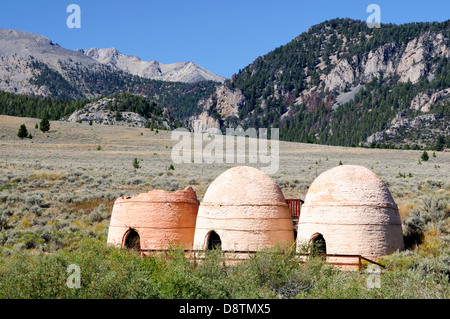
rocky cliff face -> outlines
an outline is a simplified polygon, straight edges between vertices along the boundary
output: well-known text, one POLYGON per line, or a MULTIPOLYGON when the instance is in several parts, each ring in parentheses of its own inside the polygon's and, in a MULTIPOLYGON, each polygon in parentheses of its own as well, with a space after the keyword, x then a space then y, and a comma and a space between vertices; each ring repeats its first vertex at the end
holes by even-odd
POLYGON ((450 58, 450 52, 449 43, 442 33, 434 33, 428 32, 412 40, 405 45, 397 45, 394 43, 389 43, 369 52, 360 59, 356 55, 349 61, 345 58, 339 61, 335 68, 327 75, 324 81, 326 89, 332 91, 336 89, 340 91, 356 82, 361 83, 369 82, 374 78, 383 75, 384 77, 395 76, 399 76, 398 81, 404 83, 408 82, 417 83, 422 77, 427 76, 432 77, 436 67, 436 63, 432 63, 438 58, 450 58))
POLYGON ((368 137, 364 144, 368 146, 374 143, 379 143, 384 144, 388 142, 398 146, 403 145, 412 145, 416 144, 420 147, 427 147, 435 144, 437 135, 449 136, 450 132, 447 119, 443 117, 440 117, 433 113, 429 114, 420 115, 409 119, 404 112, 401 112, 389 123, 388 128, 382 131, 377 132, 368 137))
POLYGON ((436 91, 430 90, 418 93, 411 102, 410 109, 422 114, 414 116, 408 116, 408 110, 404 110, 397 113, 390 123, 386 127, 386 129, 377 132, 369 136, 363 144, 367 146, 378 143, 392 143, 398 146, 405 145, 411 145, 416 144, 421 147, 426 147, 432 145, 436 142, 436 137, 440 135, 445 136, 450 136, 449 118, 444 114, 430 112, 431 106, 441 106, 450 101, 450 89, 436 91))
POLYGON ((199 101, 198 106, 201 111, 200 114, 192 116, 187 120, 187 126, 197 132, 209 132, 213 129, 220 129, 223 125, 228 126, 230 125, 230 118, 235 125, 239 112, 239 110, 245 103, 245 97, 239 89, 233 89, 226 85, 222 85, 217 87, 214 93, 209 97, 199 101))
POLYGON ((161 63, 155 60, 149 61, 143 61, 139 58, 134 56, 126 56, 121 54, 117 49, 113 48, 103 49, 92 48, 87 50, 76 50, 101 63, 134 75, 146 78, 165 81, 191 83, 203 81, 213 81, 223 83, 225 79, 203 68, 192 62, 183 62, 168 64, 161 63))

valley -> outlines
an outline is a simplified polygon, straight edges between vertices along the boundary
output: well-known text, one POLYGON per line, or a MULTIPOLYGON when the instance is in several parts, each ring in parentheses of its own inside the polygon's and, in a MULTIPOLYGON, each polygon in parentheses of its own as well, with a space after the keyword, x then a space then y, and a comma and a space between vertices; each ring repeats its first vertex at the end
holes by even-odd
MULTIPOLYGON (((108 125, 51 121, 51 131, 45 134, 34 128, 35 124, 39 123, 39 119, 0 116, 0 136, 1 206, 8 228, 4 234, 3 245, 11 249, 22 242, 24 234, 33 234, 37 240, 43 231, 53 229, 57 221, 67 223, 66 231, 75 226, 81 237, 88 230, 94 232, 96 236, 106 236, 109 217, 113 202, 118 196, 135 194, 155 189, 175 191, 191 185, 201 200, 210 183, 224 171, 239 164, 225 164, 189 163, 173 164, 170 151, 179 140, 172 140, 170 131, 108 125), (25 124, 34 138, 21 140, 16 136, 20 124, 25 124), (103 215, 100 222, 85 222, 91 214, 103 215), (133 158, 138 158, 140 168, 136 170, 132 167, 133 158), (168 170, 172 163, 176 169, 168 170)), ((450 181, 447 173, 450 169, 450 152, 444 152, 428 152, 430 156, 427 162, 420 160, 422 151, 412 151, 338 147, 286 142, 280 142, 279 170, 271 176, 281 188, 286 198, 304 198, 310 184, 320 173, 341 163, 361 165, 371 169, 386 182, 405 219, 414 207, 420 204, 421 198, 429 195, 450 197, 450 181)), ((33 242, 30 246, 37 249, 52 250, 52 240, 48 239, 41 243, 33 242)), ((248 156, 244 164, 256 167, 268 165, 249 164, 248 156)))

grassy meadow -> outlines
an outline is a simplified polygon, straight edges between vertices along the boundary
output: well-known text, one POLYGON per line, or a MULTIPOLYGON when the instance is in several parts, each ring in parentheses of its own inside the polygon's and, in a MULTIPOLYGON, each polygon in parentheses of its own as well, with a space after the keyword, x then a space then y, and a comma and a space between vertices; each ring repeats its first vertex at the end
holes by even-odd
POLYGON ((429 161, 420 160, 423 151, 352 148, 281 142, 279 171, 271 176, 282 189, 286 198, 304 198, 310 184, 320 173, 341 163, 361 165, 371 169, 386 182, 400 210, 409 250, 386 257, 382 262, 387 266, 381 276, 381 289, 366 289, 366 273, 338 271, 319 260, 311 260, 300 266, 294 260, 292 249, 283 248, 282 254, 263 253, 231 269, 223 266, 220 254, 214 254, 202 265, 195 267, 175 248, 169 258, 154 257, 140 258, 135 252, 105 246, 113 202, 117 197, 145 192, 154 189, 173 191, 192 185, 201 200, 209 184, 224 171, 237 164, 174 164, 171 159, 171 149, 178 141, 171 140, 171 132, 138 128, 81 123, 51 122, 50 132, 43 133, 35 127, 37 119, 0 116, 0 298, 449 298, 450 255, 449 248, 450 152, 428 152, 429 161), (78 264, 82 270, 81 289, 70 289, 66 286, 67 268, 71 264, 78 264), (17 133, 21 124, 25 124, 33 138, 19 139, 17 133), (138 170, 132 164, 135 157, 140 161, 138 170))

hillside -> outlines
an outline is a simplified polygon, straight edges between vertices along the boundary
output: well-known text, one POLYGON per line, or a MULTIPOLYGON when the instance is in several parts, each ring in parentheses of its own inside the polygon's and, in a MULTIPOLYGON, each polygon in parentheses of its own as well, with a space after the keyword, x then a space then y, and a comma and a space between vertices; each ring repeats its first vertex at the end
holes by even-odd
POLYGON ((144 94, 116 93, 105 97, 101 96, 97 98, 80 100, 33 96, 16 94, 0 91, 0 114, 14 116, 42 118, 47 117, 52 120, 68 120, 70 116, 77 121, 92 121, 100 123, 117 124, 123 125, 123 118, 117 122, 115 118, 123 116, 128 112, 136 113, 131 117, 140 117, 137 126, 143 126, 150 127, 152 122, 154 128, 175 128, 183 125, 178 119, 193 116, 196 111, 197 102, 201 96, 212 92, 215 86, 213 82, 206 82, 201 85, 195 84, 174 83, 172 87, 154 87, 154 94, 151 99, 144 94), (183 109, 177 106, 183 104, 183 109), (106 112, 110 115, 100 114, 106 112))
POLYGON ((251 64, 233 76, 226 84, 230 89, 241 91, 244 97, 239 103, 239 114, 231 118, 220 112, 208 111, 219 116, 219 121, 222 126, 238 121, 248 127, 280 127, 280 137, 285 140, 349 146, 362 145, 370 146, 391 145, 399 146, 407 145, 432 146, 439 135, 449 136, 450 66, 450 21, 439 23, 413 23, 402 25, 382 25, 380 29, 369 29, 364 22, 348 19, 334 19, 312 27, 289 43, 274 50, 266 55, 259 57, 251 64))
POLYGON ((87 104, 82 108, 77 110, 69 116, 61 118, 70 122, 87 122, 90 124, 115 125, 146 128, 155 129, 166 129, 171 130, 181 126, 181 123, 173 118, 167 108, 161 108, 154 102, 144 97, 140 96, 125 93, 121 94, 115 94, 109 97, 98 99, 87 104))
POLYGON ((71 122, 88 122, 106 125, 115 125, 137 127, 143 127, 153 129, 173 129, 182 126, 182 123, 175 118, 172 114, 169 107, 163 107, 146 97, 127 93, 117 93, 110 96, 89 100, 77 101, 79 100, 66 100, 50 98, 40 98, 3 92, 0 91, 0 114, 27 117, 31 116, 39 118, 47 117, 51 120, 63 120, 71 122))

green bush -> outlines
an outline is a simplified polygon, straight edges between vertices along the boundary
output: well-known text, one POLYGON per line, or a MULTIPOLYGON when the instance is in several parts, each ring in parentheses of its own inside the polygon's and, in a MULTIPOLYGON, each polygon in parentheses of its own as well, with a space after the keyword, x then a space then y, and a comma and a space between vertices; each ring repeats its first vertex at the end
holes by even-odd
POLYGON ((448 234, 448 225, 450 216, 450 212, 447 208, 447 204, 448 200, 443 196, 429 195, 421 198, 421 204, 418 208, 413 209, 404 223, 403 231, 404 235, 405 245, 407 249, 412 248, 422 243, 425 232, 433 229, 444 234, 448 234))
POLYGON ((392 255, 383 260, 387 268, 381 272, 381 288, 369 289, 366 281, 370 273, 351 271, 341 271, 328 264, 321 258, 311 258, 301 263, 296 256, 294 247, 276 247, 259 252, 244 261, 227 264, 221 251, 208 251, 202 260, 194 261, 188 258, 180 248, 173 248, 158 255, 142 257, 136 252, 107 246, 103 240, 85 239, 50 254, 2 249, 0 261, 0 298, 30 298, 41 299, 68 298, 99 299, 112 298, 122 299, 155 298, 222 299, 263 298, 449 298, 449 268, 448 257, 443 250, 435 259, 406 252, 392 255), (80 288, 69 288, 67 282, 70 275, 67 271, 72 264, 80 267, 80 288))
POLYGON ((296 256, 294 247, 289 248, 277 246, 271 249, 264 250, 252 256, 244 263, 238 266, 249 278, 253 278, 253 282, 257 287, 263 288, 266 294, 273 297, 286 298, 292 298, 305 291, 309 291, 314 285, 314 281, 305 273, 303 267, 299 266, 299 261, 296 256))

